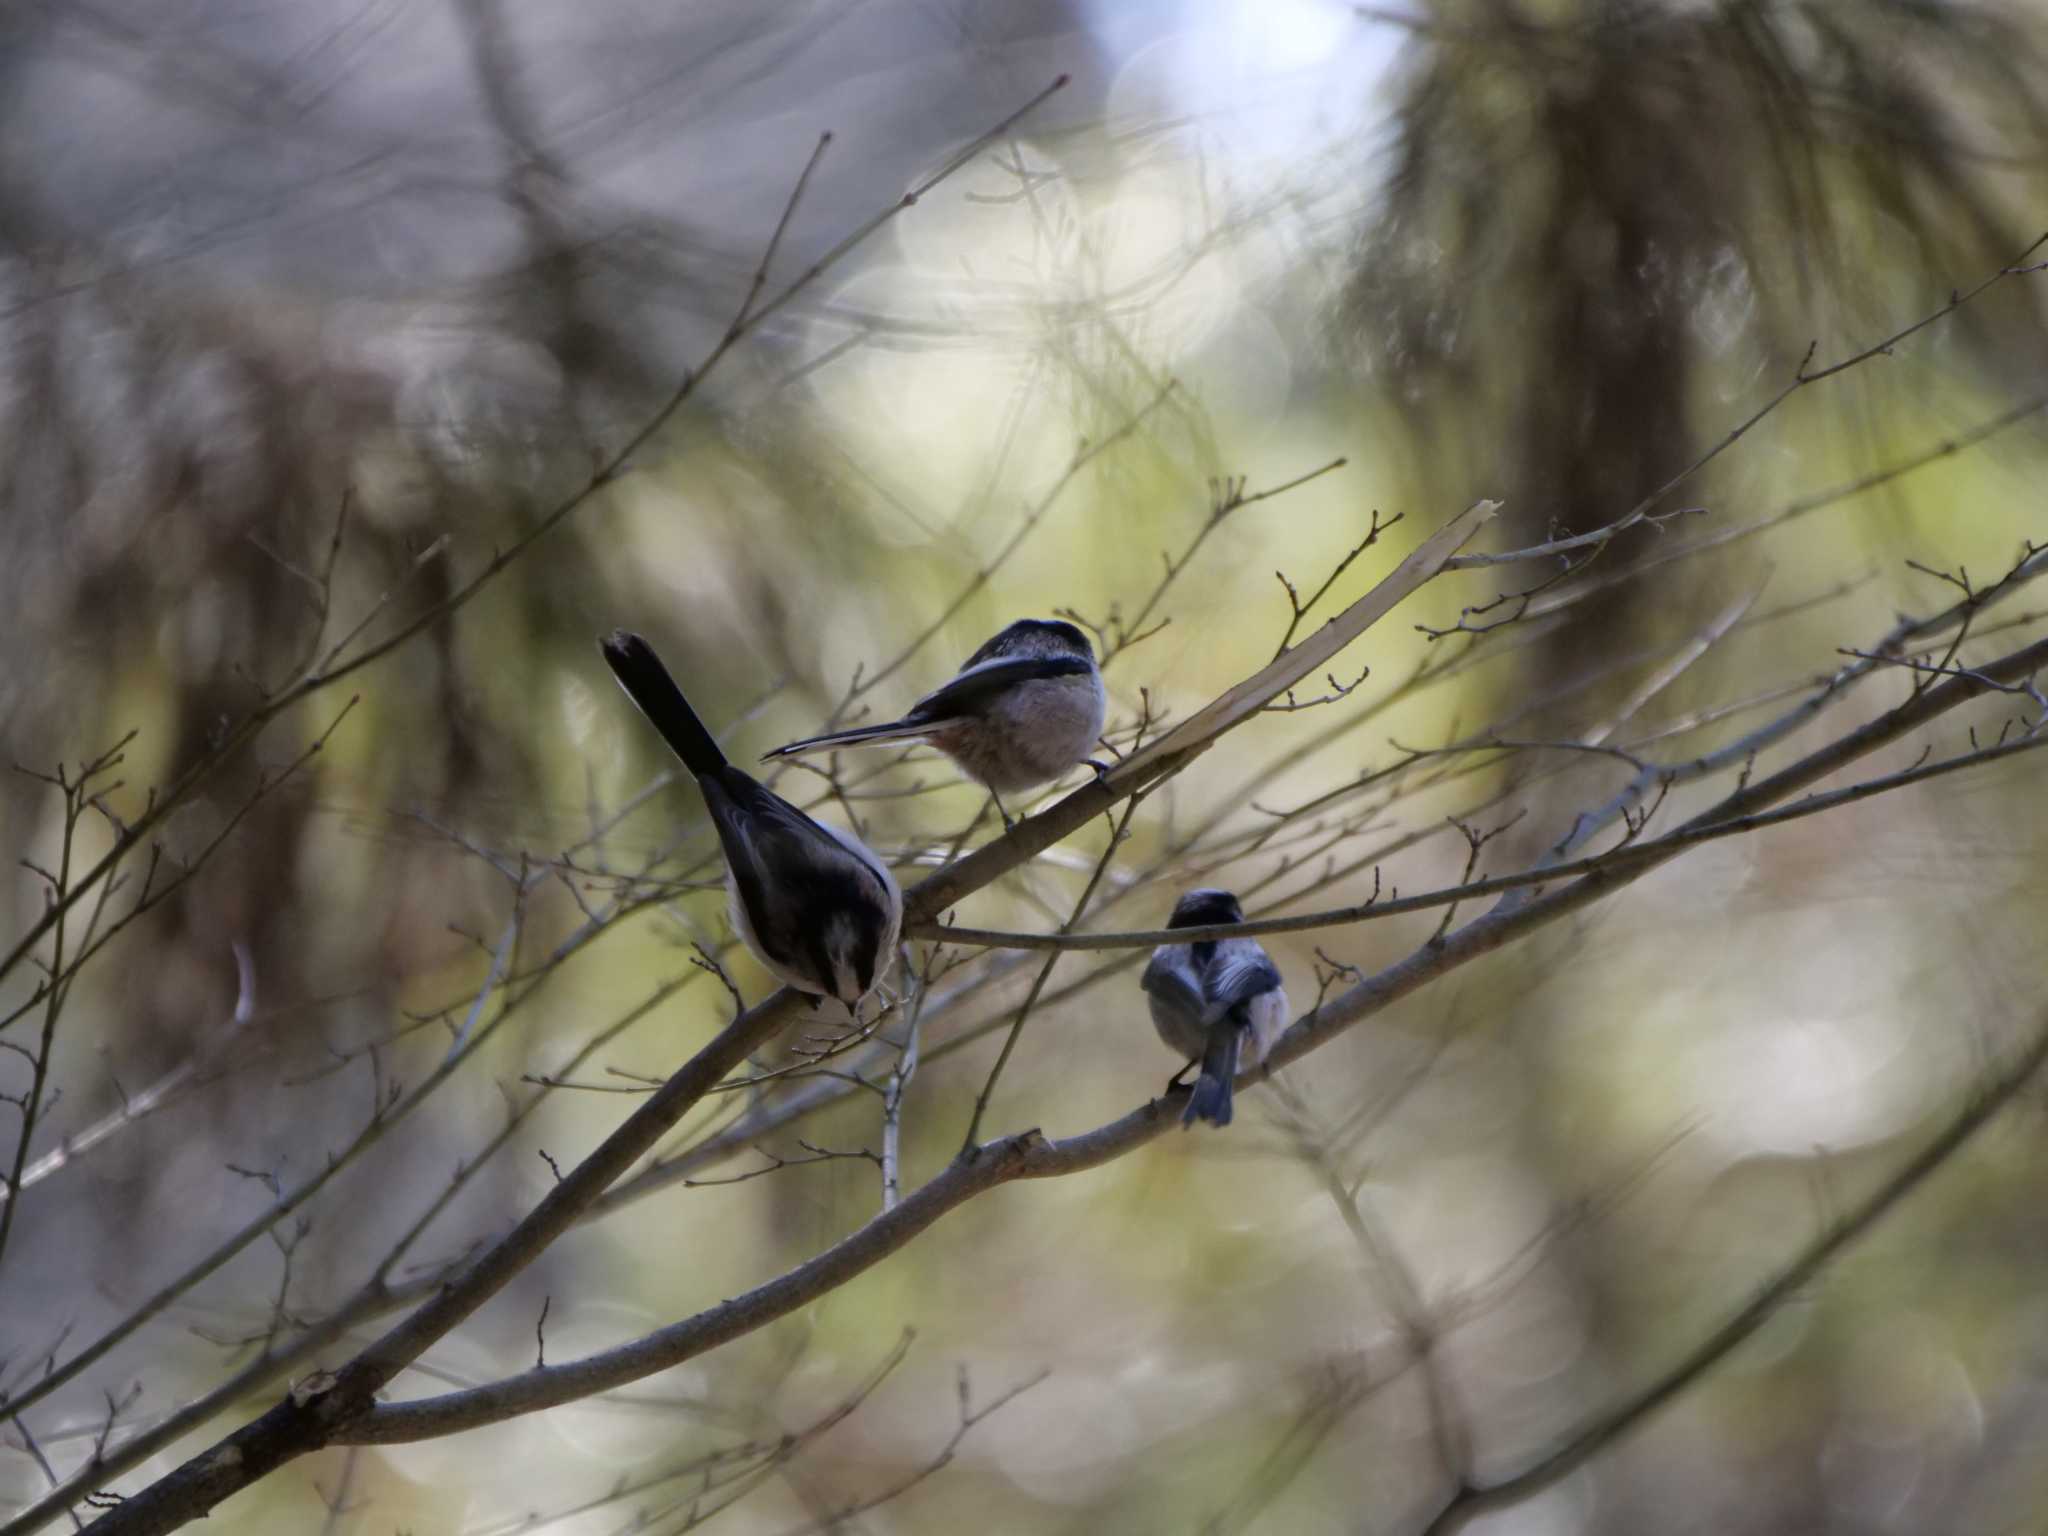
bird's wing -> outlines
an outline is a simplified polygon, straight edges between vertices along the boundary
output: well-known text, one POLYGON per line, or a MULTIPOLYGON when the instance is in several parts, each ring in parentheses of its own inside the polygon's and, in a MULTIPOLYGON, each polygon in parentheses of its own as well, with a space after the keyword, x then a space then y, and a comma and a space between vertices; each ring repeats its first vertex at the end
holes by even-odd
POLYGON ((1186 1015, 1190 1019, 1199 1019, 1203 1013, 1203 994, 1199 979, 1195 974, 1187 946, 1169 945, 1155 950, 1141 978, 1141 986, 1148 995, 1186 1015))
POLYGON ((712 779, 720 792, 706 797, 737 892, 763 948, 777 963, 829 982, 831 970, 822 953, 822 924, 828 914, 865 905, 864 880, 886 885, 888 878, 844 840, 738 770, 729 769, 712 779))
POLYGON ((1284 989, 1276 988, 1260 993, 1249 1000, 1244 1009, 1250 1023, 1251 1049, 1249 1058, 1254 1065, 1263 1064, 1291 1022, 1289 1003, 1284 989))
POLYGON ((1272 960, 1256 941, 1245 939, 1219 942, 1205 978, 1204 993, 1207 1005, 1203 1013, 1206 1021, 1220 1019, 1253 998, 1281 987, 1282 979, 1272 960))
POLYGON ((983 714, 992 699, 1022 682, 1088 674, 1093 664, 1085 657, 1065 655, 1037 657, 1005 657, 969 666, 939 688, 919 700, 904 717, 904 723, 934 723, 944 720, 983 714))

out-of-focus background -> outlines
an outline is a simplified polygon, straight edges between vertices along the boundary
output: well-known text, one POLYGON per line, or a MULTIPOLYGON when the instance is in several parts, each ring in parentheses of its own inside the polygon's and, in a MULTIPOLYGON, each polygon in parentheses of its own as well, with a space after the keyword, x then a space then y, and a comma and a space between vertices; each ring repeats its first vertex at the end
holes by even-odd
MULTIPOLYGON (((620 623, 652 636, 741 762, 851 707, 897 712, 1009 618, 1071 610, 1105 646, 1115 722, 1184 715, 1270 658, 1291 612, 1383 519, 1403 519, 1340 571, 1311 629, 1477 496, 1507 503, 1483 547, 1507 550, 1611 523, 1793 382, 1969 295, 2048 227, 2048 38, 2035 5, 1906 0, 1222 0, 232 7, 103 0, 0 17, 0 736, 16 772, 0 788, 6 941, 33 923, 66 859, 64 794, 41 778, 134 735, 71 839, 75 870, 284 683, 431 613, 626 447, 729 330, 773 241, 763 296, 826 267, 729 350, 628 465, 473 597, 343 684, 285 713, 177 808, 72 954, 141 901, 51 1016, 26 965, 4 979, 0 1154, 19 1181, 0 1260, 0 1521, 362 1297, 434 1272, 521 1213, 730 1011, 690 944, 721 952, 749 1000, 770 982, 729 940, 699 801, 604 675, 592 638, 620 623), (1063 73, 1071 83, 849 252, 836 247, 1063 73), (24 1407, 22 1395, 129 1322, 138 1326, 24 1407)), ((214 1514, 221 1531, 1410 1532, 1456 1485, 1512 1474, 1677 1362, 1940 1123, 2041 1019, 2048 827, 2032 757, 1691 853, 1616 899, 1451 976, 1242 1098, 1235 1126, 1166 1138, 1094 1174, 996 1191, 802 1315, 616 1396, 441 1441, 309 1457, 214 1514)), ((1539 856, 1648 759, 1680 764, 1756 729, 1894 624, 1997 578, 2048 526, 2048 276, 2013 275, 1868 362, 1801 389, 1659 506, 1672 512, 1532 597, 1565 561, 1474 571, 1431 587, 1296 701, 1238 731, 1140 809, 1081 926, 1153 928, 1189 885, 1231 884, 1255 911, 1306 911, 1456 880, 1468 853, 1449 817, 1492 831, 1486 869, 1539 856), (1523 749, 1407 761, 1490 733, 1523 749)), ((2039 1104, 2023 1100, 1655 1414, 1472 1528, 1503 1532, 2019 1530, 2048 1513, 2039 1104)), ((689 1314, 803 1261, 877 1210, 879 1148, 881 1095, 819 1071, 721 1096, 672 1141, 680 1150, 803 1093, 823 1105, 576 1231, 393 1389, 439 1390, 587 1352, 689 1314)), ((1143 1102, 1179 1064, 1153 1037, 1127 954, 1064 957, 1020 1037, 983 1131, 1082 1132, 1143 1102)), ((950 1159, 1036 961, 913 948, 934 975, 900 1121, 906 1188, 950 1159)), ((907 879, 998 829, 943 759, 854 758, 820 815, 856 817, 907 879)), ((1272 941, 1296 1009, 1429 938, 1428 914, 1272 941)), ((961 921, 1045 930, 1068 920, 1107 840, 1099 825, 961 909, 961 921)), ((281 1391, 261 1375, 106 1484, 132 1492, 281 1391)), ((1776 753, 1808 747, 1904 696, 1911 678, 1880 672, 1776 753)), ((1959 654, 2038 637, 2041 601, 2019 592, 1959 654)), ((362 1305, 289 1375, 344 1358, 380 1316, 362 1305)), ((854 1062, 873 1084, 902 1069, 900 1015, 854 1062)), ((804 1067, 802 1028, 759 1065, 804 1067)))

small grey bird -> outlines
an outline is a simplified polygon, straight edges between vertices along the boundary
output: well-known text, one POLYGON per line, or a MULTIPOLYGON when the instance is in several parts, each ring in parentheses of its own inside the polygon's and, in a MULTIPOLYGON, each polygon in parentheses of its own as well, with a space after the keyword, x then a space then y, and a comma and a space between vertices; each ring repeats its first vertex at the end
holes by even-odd
POLYGON ((1048 782, 1084 760, 1103 730, 1107 699, 1089 639, 1076 625, 1060 620, 1024 619, 1013 622, 975 651, 950 681, 917 701, 901 719, 793 741, 765 755, 765 760, 872 744, 923 739, 945 753, 969 776, 994 792, 1006 823, 1000 792, 1024 790, 1048 782))
POLYGON ((886 864, 855 836, 813 819, 728 762, 650 645, 640 636, 618 629, 600 643, 603 656, 625 691, 697 780, 728 865, 728 890, 732 920, 748 950, 779 980, 809 994, 837 997, 852 1012, 882 977, 896 944, 902 913, 901 891, 886 864))
MULTIPOLYGON (((1288 1023, 1289 1007, 1278 970, 1262 946, 1252 938, 1161 945, 1155 949, 1141 979, 1156 1030, 1164 1043, 1190 1060, 1171 1086, 1199 1065, 1199 1074, 1182 1118, 1185 1127, 1200 1119, 1224 1127, 1232 1120, 1232 1093, 1242 1054, 1249 1048, 1251 1065, 1262 1064, 1288 1023)), ((1200 888, 1181 896, 1167 925, 1169 929, 1244 921, 1242 908, 1232 892, 1200 888)))

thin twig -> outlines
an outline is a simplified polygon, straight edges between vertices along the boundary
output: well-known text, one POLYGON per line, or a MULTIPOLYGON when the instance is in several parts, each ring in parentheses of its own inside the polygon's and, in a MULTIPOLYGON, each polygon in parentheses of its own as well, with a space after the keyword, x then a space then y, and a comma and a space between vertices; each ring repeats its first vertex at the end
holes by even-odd
MULTIPOLYGON (((962 1144, 961 1157, 970 1159, 977 1152, 977 1139, 986 1108, 1031 1014, 1059 957, 1055 952, 1040 967, 1014 1017, 1011 1027, 977 1097, 962 1144)), ((1080 894, 1061 932, 1069 934, 1086 913, 1087 907, 1128 831, 1129 823, 1138 805, 1146 798, 1147 791, 1140 791, 1127 799, 1120 818, 1115 824, 1093 873, 1080 894)))

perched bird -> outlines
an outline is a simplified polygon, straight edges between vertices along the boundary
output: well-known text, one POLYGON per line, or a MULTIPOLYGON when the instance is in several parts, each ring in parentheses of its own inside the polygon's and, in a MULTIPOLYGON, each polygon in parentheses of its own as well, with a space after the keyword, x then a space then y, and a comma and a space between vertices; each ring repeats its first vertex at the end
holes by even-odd
POLYGON ((880 979, 895 948, 904 904, 897 882, 880 858, 852 835, 815 820, 728 762, 650 645, 639 636, 620 629, 600 642, 603 656, 625 691, 695 777, 726 858, 731 918, 747 948, 778 979, 803 992, 837 998, 853 1011, 880 979))
POLYGON ((768 753, 764 760, 862 745, 922 739, 943 751, 970 777, 990 788, 1007 825, 1010 819, 999 798, 1002 791, 1021 791, 1050 781, 1085 759, 1102 732, 1107 700, 1090 641, 1076 625, 1060 620, 1022 619, 1010 624, 973 653, 949 682, 917 701, 901 719, 797 740, 768 753))
MULTIPOLYGON (((1262 946, 1252 938, 1161 945, 1155 949, 1141 979, 1156 1030, 1167 1046, 1189 1058, 1189 1066, 1169 1086, 1176 1086, 1187 1071, 1199 1065, 1199 1074, 1183 1116, 1184 1127, 1202 1119, 1222 1127, 1232 1120, 1232 1093, 1242 1054, 1249 1048, 1251 1065, 1262 1064, 1288 1023, 1289 1008, 1278 970, 1262 946)), ((1242 908, 1232 892, 1199 888, 1180 897, 1167 927, 1180 928, 1244 921, 1242 908)))

